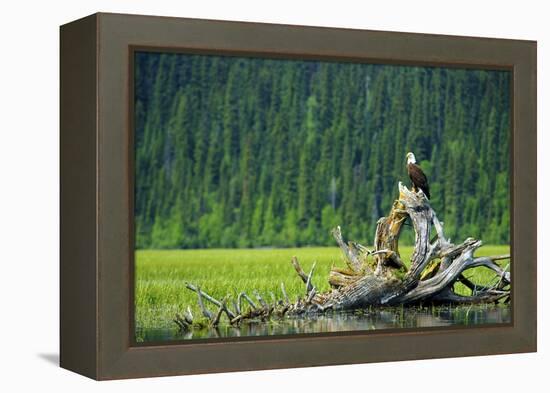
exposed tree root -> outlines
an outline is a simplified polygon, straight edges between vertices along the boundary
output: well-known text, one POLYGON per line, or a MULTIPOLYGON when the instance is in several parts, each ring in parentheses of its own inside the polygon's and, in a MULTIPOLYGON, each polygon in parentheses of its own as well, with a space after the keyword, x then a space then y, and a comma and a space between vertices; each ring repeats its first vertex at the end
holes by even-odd
MULTIPOLYGON (((422 191, 414 192, 399 183, 399 199, 395 201, 389 215, 378 220, 373 251, 355 242, 344 242, 340 227, 335 228, 332 233, 343 254, 347 268, 332 268, 328 278, 332 291, 319 294, 313 283, 315 263, 307 275, 294 256, 291 262, 299 277, 305 285, 304 297, 291 302, 282 283, 283 299, 276 299, 273 293, 271 301, 266 301, 257 290, 254 294, 257 302, 244 292, 239 293, 237 300, 232 302, 233 310, 228 307, 228 297, 219 300, 189 283, 185 287, 197 293, 197 300, 202 313, 210 326, 218 326, 224 313, 231 324, 238 324, 244 321, 258 319, 264 320, 274 316, 282 317, 288 314, 318 313, 328 310, 349 310, 379 305, 388 306, 428 303, 482 303, 509 300, 511 279, 510 273, 498 265, 496 261, 510 260, 510 255, 501 255, 489 257, 475 257, 474 253, 482 245, 482 241, 470 238, 456 245, 444 236, 443 226, 422 191), (411 220, 415 233, 415 245, 408 268, 399 255, 398 242, 402 227, 407 218, 411 220), (477 285, 464 276, 464 272, 476 267, 485 267, 495 272, 495 281, 490 285, 477 285), (454 289, 456 283, 464 284, 472 292, 466 296, 457 294, 454 289), (215 313, 209 311, 203 300, 207 301, 218 308, 215 313), (432 227, 436 235, 431 239, 432 227)), ((197 325, 189 308, 183 315, 176 315, 175 322, 181 330, 187 330, 197 325)))

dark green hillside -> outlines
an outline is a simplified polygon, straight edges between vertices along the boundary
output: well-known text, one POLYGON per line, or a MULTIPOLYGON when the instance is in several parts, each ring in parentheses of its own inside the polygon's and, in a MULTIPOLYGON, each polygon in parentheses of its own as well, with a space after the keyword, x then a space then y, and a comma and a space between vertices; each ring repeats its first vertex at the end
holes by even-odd
POLYGON ((397 193, 397 181, 408 182, 405 166, 405 153, 413 151, 431 181, 432 204, 445 224, 447 234, 456 241, 468 236, 480 237, 487 243, 509 243, 509 95, 510 73, 503 71, 484 71, 441 68, 413 67, 171 54, 137 53, 135 66, 136 190, 136 239, 138 248, 179 248, 332 245, 329 229, 341 224, 347 237, 367 244, 371 243, 377 219, 386 214, 397 193))

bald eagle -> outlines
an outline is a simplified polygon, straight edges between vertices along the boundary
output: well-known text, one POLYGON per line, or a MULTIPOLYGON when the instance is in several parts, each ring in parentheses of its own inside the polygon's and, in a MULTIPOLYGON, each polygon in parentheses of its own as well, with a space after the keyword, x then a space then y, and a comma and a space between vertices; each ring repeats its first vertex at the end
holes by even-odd
POLYGON ((416 160, 414 155, 412 152, 408 152, 406 157, 407 159, 407 169, 409 177, 412 181, 414 190, 421 189, 428 199, 430 199, 430 194, 428 181, 426 176, 420 167, 416 164, 416 160))

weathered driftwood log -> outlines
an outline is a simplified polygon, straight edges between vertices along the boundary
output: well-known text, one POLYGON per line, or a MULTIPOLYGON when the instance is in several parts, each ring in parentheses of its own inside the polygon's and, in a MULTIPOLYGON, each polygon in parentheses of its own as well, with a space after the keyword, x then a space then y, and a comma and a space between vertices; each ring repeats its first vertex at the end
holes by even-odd
MULTIPOLYGON (((373 251, 357 243, 344 241, 340 227, 335 228, 332 233, 343 255, 347 268, 333 268, 328 277, 332 290, 324 293, 319 293, 313 283, 314 263, 308 275, 304 272, 296 257, 292 258, 292 265, 305 285, 305 296, 291 303, 282 282, 281 287, 284 298, 279 300, 272 294, 272 302, 268 303, 256 291, 257 304, 244 292, 239 294, 232 311, 227 305, 227 298, 219 301, 192 284, 187 284, 187 288, 198 293, 198 303, 205 318, 215 327, 224 312, 231 324, 253 319, 265 319, 274 315, 281 317, 288 313, 297 314, 311 312, 323 312, 327 310, 348 310, 374 306, 388 306, 424 303, 467 303, 494 302, 510 296, 510 273, 498 265, 496 261, 510 259, 509 254, 490 257, 475 257, 474 253, 482 244, 481 240, 470 238, 459 244, 453 244, 444 235, 443 227, 422 191, 414 192, 399 183, 399 198, 393 204, 389 215, 378 220, 373 251), (401 259, 398 243, 402 227, 407 219, 411 221, 415 234, 414 250, 408 267, 401 259), (481 265, 495 272, 495 282, 490 285, 476 285, 462 274, 467 270, 481 265), (457 294, 454 289, 455 284, 461 282, 472 292, 466 296, 457 294), (206 308, 203 299, 219 308, 214 314, 206 308), (249 305, 245 308, 242 303, 243 299, 249 305), (432 239, 432 229, 435 235, 432 239)), ((177 315, 175 321, 182 330, 194 327, 192 314, 189 309, 183 316, 177 315)))

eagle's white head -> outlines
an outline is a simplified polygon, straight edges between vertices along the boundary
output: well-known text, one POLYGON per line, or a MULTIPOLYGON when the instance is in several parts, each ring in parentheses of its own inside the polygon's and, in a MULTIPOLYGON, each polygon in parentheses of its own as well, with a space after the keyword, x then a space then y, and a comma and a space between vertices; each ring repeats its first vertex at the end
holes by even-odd
POLYGON ((408 152, 406 156, 407 160, 407 164, 415 164, 416 162, 415 156, 412 152, 408 152))

